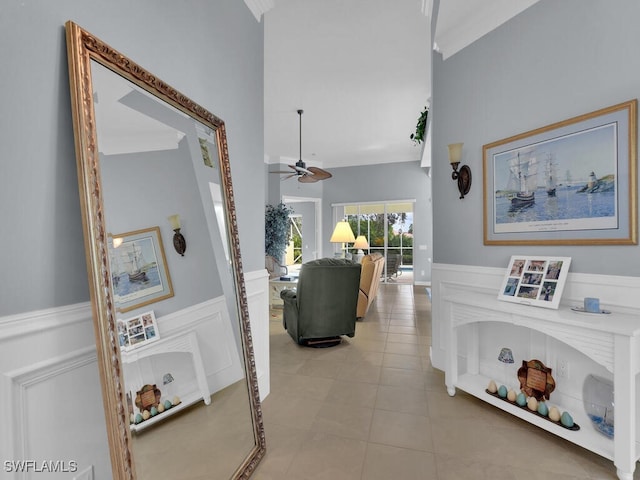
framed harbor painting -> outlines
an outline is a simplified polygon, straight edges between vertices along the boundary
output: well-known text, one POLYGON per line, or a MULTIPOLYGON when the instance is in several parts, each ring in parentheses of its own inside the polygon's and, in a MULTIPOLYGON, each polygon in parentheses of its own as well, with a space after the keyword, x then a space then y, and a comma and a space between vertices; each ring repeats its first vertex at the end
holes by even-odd
POLYGON ((174 296, 173 289, 167 265, 159 228, 156 227, 111 235, 109 239, 109 255, 112 284, 113 296, 117 311, 125 312, 174 296))
POLYGON ((571 261, 571 257, 550 257, 514 255, 510 261, 497 299, 509 302, 556 309, 558 309, 571 261))
POLYGON ((488 144, 483 146, 484 217, 484 245, 636 245, 637 243, 637 99, 629 101, 488 144))

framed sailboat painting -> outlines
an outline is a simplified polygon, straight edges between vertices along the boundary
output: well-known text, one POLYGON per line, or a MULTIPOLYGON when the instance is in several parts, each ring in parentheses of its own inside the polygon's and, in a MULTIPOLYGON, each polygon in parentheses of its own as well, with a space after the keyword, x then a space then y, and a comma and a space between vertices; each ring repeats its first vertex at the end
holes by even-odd
POLYGON ((637 244, 637 99, 629 101, 488 144, 483 146, 484 218, 484 245, 611 245, 637 244))
POLYGON ((158 226, 150 228, 117 234, 111 234, 108 241, 111 279, 112 289, 116 310, 120 312, 126 312, 170 297, 174 295, 159 228, 158 226))

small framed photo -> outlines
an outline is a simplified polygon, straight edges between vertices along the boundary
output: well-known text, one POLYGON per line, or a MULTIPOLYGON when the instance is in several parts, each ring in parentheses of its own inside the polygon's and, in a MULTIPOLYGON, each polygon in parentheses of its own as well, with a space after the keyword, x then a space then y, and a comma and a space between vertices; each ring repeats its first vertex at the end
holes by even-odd
POLYGON ((499 300, 536 306, 557 309, 560 303, 562 293, 571 261, 571 257, 557 257, 523 256, 516 255, 511 257, 498 297, 499 300))
POLYGON ((125 351, 133 349, 157 340, 160 338, 157 322, 153 311, 149 311, 127 319, 117 319, 117 328, 120 347, 125 351))

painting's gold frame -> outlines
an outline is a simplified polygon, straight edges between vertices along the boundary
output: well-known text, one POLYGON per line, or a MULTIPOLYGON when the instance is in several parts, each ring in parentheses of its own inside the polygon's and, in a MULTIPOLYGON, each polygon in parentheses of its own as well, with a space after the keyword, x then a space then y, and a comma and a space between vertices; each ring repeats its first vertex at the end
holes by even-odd
MULTIPOLYGON (((637 99, 628 101, 510 137, 483 146, 483 240, 485 245, 638 245, 637 204, 638 200, 637 185, 637 99), (523 144, 523 140, 532 142, 539 138, 551 138, 555 135, 563 136, 560 129, 571 127, 579 128, 580 124, 609 114, 619 114, 624 121, 628 133, 626 139, 627 151, 619 152, 618 165, 626 161, 625 168, 628 173, 624 190, 628 191, 628 195, 618 197, 620 202, 629 202, 625 206, 628 215, 619 218, 620 222, 624 222, 624 234, 612 237, 590 236, 588 230, 583 234, 564 234, 553 232, 536 232, 530 235, 525 233, 511 234, 499 234, 504 238, 500 238, 491 230, 495 220, 495 211, 492 202, 495 196, 495 187, 493 183, 493 167, 490 156, 497 147, 509 148, 523 144)), ((625 179, 617 178, 619 187, 625 179)))
MULTIPOLYGON (((160 230, 161 229, 157 226, 124 233, 113 234, 113 238, 121 238, 125 243, 133 239, 145 235, 152 239, 156 253, 156 260, 158 264, 158 272, 163 283, 163 290, 154 295, 148 295, 137 301, 124 302, 120 303, 114 292, 114 300, 116 303, 116 311, 124 313, 174 296, 173 287, 170 274, 168 267, 160 230)), ((109 253, 113 254, 114 250, 109 253)))

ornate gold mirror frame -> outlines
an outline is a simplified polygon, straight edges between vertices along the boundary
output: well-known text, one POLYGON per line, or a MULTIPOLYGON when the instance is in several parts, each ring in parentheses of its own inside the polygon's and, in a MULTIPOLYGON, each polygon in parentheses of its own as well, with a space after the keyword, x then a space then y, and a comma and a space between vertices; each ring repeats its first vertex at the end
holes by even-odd
POLYGON ((265 438, 250 328, 247 301, 241 259, 225 127, 223 121, 162 81, 149 72, 74 23, 70 21, 66 25, 66 29, 76 154, 88 273, 98 361, 114 479, 136 479, 129 413, 123 379, 123 367, 116 325, 117 311, 112 292, 109 252, 109 234, 105 225, 104 202, 104 187, 102 183, 94 105, 94 90, 91 67, 92 62, 96 62, 136 85, 161 101, 168 103, 214 132, 216 140, 231 267, 236 295, 235 304, 228 307, 238 309, 239 324, 245 378, 247 383, 254 444, 232 474, 232 479, 249 478, 265 452, 265 438))

